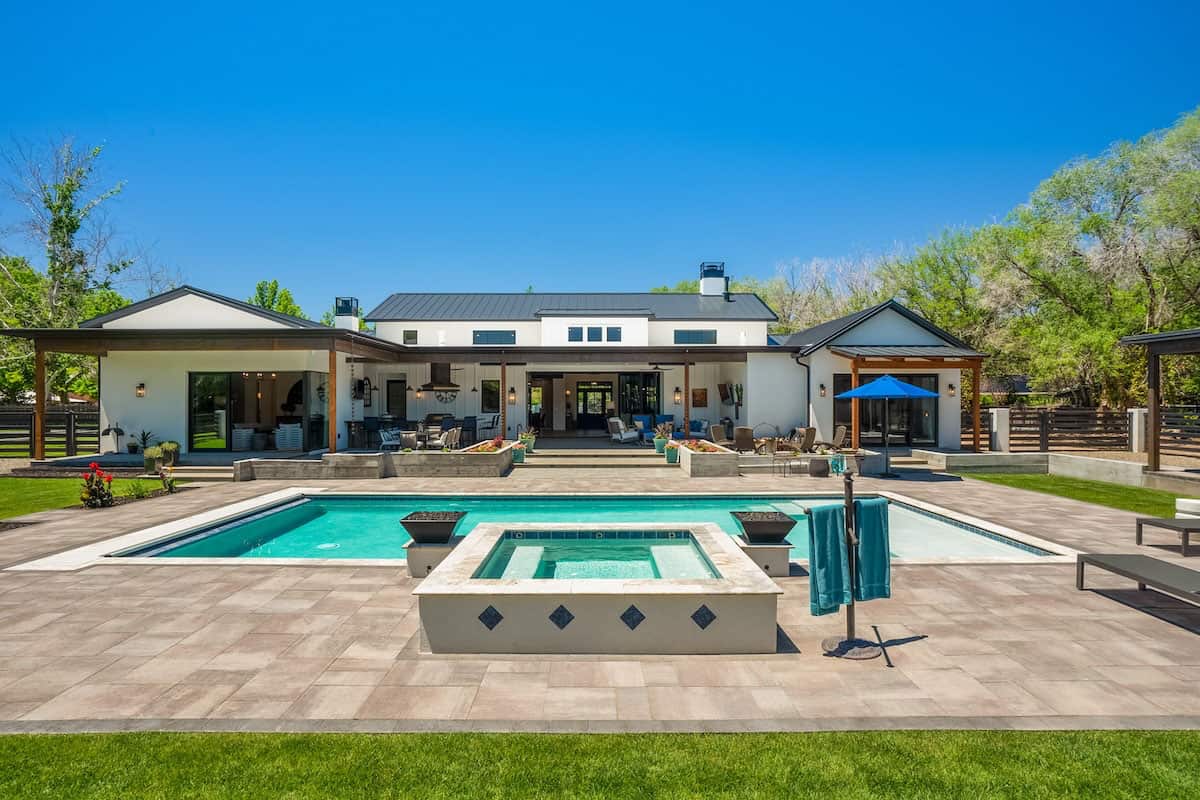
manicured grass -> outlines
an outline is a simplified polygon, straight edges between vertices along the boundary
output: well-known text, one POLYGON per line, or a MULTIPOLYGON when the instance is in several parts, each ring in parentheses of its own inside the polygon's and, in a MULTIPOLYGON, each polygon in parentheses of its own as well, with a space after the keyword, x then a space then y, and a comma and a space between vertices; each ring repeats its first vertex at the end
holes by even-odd
MULTIPOLYGON (((80 493, 82 482, 81 478, 46 478, 0 477, 0 520, 44 510, 80 506, 80 493)), ((113 495, 122 496, 125 488, 133 480, 117 478, 112 482, 113 495)), ((143 485, 150 489, 160 488, 157 480, 142 480, 143 485)))
POLYGON ((889 798, 1179 798, 1200 796, 1200 734, 1189 732, 1125 732, 883 732, 816 734, 665 735, 592 735, 424 734, 420 735, 130 734, 0 737, 0 796, 7 798, 112 798, 436 798, 555 797, 590 798, 889 798))
POLYGON ((1127 486, 1120 484, 1041 474, 989 473, 968 473, 960 476, 1017 488, 1031 490, 1138 513, 1146 516, 1173 517, 1175 513, 1175 500, 1182 496, 1165 491, 1127 486))

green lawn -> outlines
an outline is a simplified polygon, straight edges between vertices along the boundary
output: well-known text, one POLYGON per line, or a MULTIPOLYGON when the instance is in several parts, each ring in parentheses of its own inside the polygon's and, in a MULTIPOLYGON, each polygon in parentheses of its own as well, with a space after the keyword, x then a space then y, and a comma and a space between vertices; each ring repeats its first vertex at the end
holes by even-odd
POLYGON ((698 735, 579 735, 423 734, 419 735, 143 734, 0 736, 0 798, 121 798, 489 798, 502 797, 643 798, 981 798, 1179 798, 1200 796, 1200 733, 1184 732, 876 732, 868 733, 698 735))
POLYGON ((1127 486, 1120 484, 1041 474, 991 473, 962 473, 961 477, 975 479, 1017 488, 1042 492, 1155 517, 1173 517, 1175 513, 1175 500, 1182 496, 1165 491, 1127 486))
MULTIPOLYGON (((81 478, 46 478, 0 477, 0 520, 44 510, 80 506, 80 493, 82 482, 81 478)), ((119 497, 131 480, 118 478, 112 482, 113 494, 119 497)), ((146 480, 141 481, 149 489, 159 489, 158 480, 146 480)))

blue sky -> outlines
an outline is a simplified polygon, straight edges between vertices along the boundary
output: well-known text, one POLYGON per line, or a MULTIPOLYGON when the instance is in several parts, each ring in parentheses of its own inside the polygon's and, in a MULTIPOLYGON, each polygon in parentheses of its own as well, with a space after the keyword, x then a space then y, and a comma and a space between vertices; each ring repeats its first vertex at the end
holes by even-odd
POLYGON ((1063 161, 1163 126, 1200 104, 1200 51, 1193 39, 1200 14, 1196 3, 858 4, 845 11, 832 4, 469 4, 290 4, 165 5, 7 4, 0 13, 5 35, 5 77, 0 83, 0 138, 42 140, 62 134, 105 145, 106 174, 128 183, 111 212, 115 223, 198 286, 244 298, 259 278, 279 278, 314 317, 338 294, 353 293, 368 307, 393 290, 635 290, 692 277, 701 260, 725 260, 733 274, 769 277, 780 262, 878 253, 918 243, 947 226, 981 223, 1005 214, 1063 161))

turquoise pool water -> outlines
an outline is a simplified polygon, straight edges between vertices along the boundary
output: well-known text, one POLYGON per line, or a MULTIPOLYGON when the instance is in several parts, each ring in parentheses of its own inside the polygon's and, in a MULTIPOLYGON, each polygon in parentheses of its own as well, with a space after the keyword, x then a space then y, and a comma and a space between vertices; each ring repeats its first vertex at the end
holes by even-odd
MULTIPOLYGON (((741 533, 730 511, 782 511, 799 520, 789 537, 792 558, 805 559, 808 554, 806 507, 841 499, 738 496, 670 497, 655 496, 599 497, 580 496, 560 497, 499 496, 448 497, 387 495, 355 496, 323 496, 319 494, 169 542, 119 553, 125 555, 180 557, 403 559, 408 536, 398 520, 416 510, 446 510, 467 512, 455 532, 466 535, 480 523, 560 522, 596 526, 617 523, 651 523, 660 524, 715 523, 731 535, 741 533)), ((956 557, 1003 557, 1044 555, 1048 553, 893 502, 889 509, 890 540, 893 556, 900 558, 956 557)))
POLYGON ((719 577, 687 531, 572 531, 560 532, 506 531, 475 574, 475 578, 492 579, 688 579, 719 577))

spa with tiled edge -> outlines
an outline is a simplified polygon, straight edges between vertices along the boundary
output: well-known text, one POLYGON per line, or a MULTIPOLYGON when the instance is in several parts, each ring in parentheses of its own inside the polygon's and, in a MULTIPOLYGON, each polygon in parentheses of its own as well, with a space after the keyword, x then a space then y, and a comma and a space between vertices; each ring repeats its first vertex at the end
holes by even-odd
POLYGON ((776 608, 781 589, 716 524, 666 525, 633 524, 596 526, 522 523, 480 524, 412 592, 418 599, 425 648, 434 653, 615 654, 719 654, 774 653, 777 647, 776 608), (497 551, 510 545, 517 534, 532 538, 550 534, 550 544, 578 535, 593 554, 608 543, 617 548, 670 535, 688 537, 709 570, 696 572, 695 562, 677 543, 646 578, 588 577, 603 574, 603 569, 583 567, 570 572, 571 578, 537 576, 556 574, 554 568, 547 569, 542 554, 508 561, 508 574, 522 577, 478 577, 495 573, 497 551), (672 574, 700 574, 696 577, 665 577, 672 574))

